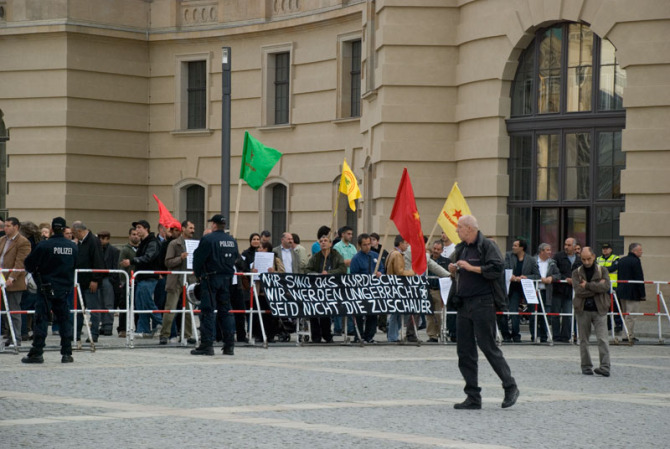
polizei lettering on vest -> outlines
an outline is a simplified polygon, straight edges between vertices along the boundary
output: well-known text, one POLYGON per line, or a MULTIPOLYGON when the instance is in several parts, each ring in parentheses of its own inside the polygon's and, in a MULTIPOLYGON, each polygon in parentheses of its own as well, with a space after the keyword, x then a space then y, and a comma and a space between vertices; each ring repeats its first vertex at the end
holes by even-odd
POLYGON ((68 247, 54 247, 53 250, 53 254, 68 255, 72 255, 72 248, 68 247))
POLYGON ((235 242, 234 241, 230 241, 222 240, 223 241, 219 241, 219 247, 233 247, 235 246, 235 242))

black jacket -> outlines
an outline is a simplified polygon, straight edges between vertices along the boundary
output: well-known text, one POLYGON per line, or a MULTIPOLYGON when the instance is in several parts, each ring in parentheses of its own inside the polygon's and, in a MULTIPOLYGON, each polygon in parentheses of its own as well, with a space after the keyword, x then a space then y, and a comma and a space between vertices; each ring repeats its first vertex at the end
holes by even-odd
MULTIPOLYGON (((628 255, 620 259, 618 267, 618 281, 625 280, 629 280, 644 281, 644 276, 640 259, 634 254, 630 252, 628 255)), ((618 282, 617 287, 617 295, 619 299, 638 301, 646 299, 646 296, 644 284, 636 284, 622 283, 618 282)))
MULTIPOLYGON (((582 265, 580 257, 576 255, 574 263, 571 263, 567 254, 563 251, 562 251, 555 254, 553 258, 556 263, 561 275, 561 279, 571 278, 573 271, 582 265)), ((560 283, 553 286, 553 296, 572 297, 572 287, 566 283, 560 283)))
MULTIPOLYGON (((121 251, 110 243, 102 249, 103 253, 103 258, 104 264, 106 269, 113 270, 118 269, 118 263, 120 252, 121 251)), ((108 275, 113 283, 118 283, 119 279, 119 273, 113 273, 108 275)))
MULTIPOLYGON (((504 276, 504 264, 502 255, 497 245, 478 231, 476 243, 477 247, 482 259, 481 272, 482 277, 489 282, 496 309, 499 311, 507 310, 508 306, 504 276)), ((452 284, 448 297, 448 306, 453 307, 453 309, 458 310, 462 304, 457 296, 458 272, 455 280, 452 284)), ((450 258, 451 263, 458 261, 466 245, 463 241, 456 245, 455 249, 450 258)))
MULTIPOLYGON (((135 266, 135 271, 161 271, 160 256, 160 241, 155 237, 154 233, 149 233, 147 237, 141 241, 136 252, 136 256, 132 259, 131 264, 135 266)), ((159 275, 140 275, 141 279, 159 278, 159 275)))
MULTIPOLYGON (((78 254, 76 266, 77 269, 106 269, 102 253, 102 247, 100 241, 93 233, 89 231, 85 238, 78 243, 78 254)), ((99 283, 103 276, 101 273, 78 273, 78 282, 83 290, 88 289, 91 281, 99 283)))
POLYGON ((78 249, 76 244, 59 233, 54 235, 47 240, 41 241, 27 257, 25 260, 25 268, 28 272, 32 273, 39 284, 43 283, 50 284, 58 296, 68 293, 73 290, 75 264, 78 256, 78 249))

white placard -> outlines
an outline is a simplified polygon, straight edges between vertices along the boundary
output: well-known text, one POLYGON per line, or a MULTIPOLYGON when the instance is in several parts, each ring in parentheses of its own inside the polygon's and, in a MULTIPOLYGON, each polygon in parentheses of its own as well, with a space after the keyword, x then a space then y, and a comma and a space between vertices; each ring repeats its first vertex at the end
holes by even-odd
POLYGON ((444 278, 439 278, 440 290, 442 300, 445 306, 446 306, 447 301, 449 292, 451 288, 452 282, 452 281, 451 277, 442 277, 444 278))
POLYGON ((509 296, 509 293, 511 278, 513 274, 513 270, 511 269, 505 269, 505 278, 507 293, 509 296))
POLYGON ((198 246, 199 244, 199 240, 189 239, 185 239, 185 245, 187 254, 187 270, 192 270, 193 268, 193 255, 195 250, 198 246))
POLYGON ((256 268, 258 273, 267 273, 269 268, 272 268, 274 264, 274 260, 275 254, 272 252, 261 252, 257 251, 255 254, 254 264, 254 268, 256 268))
POLYGON ((530 279, 521 279, 521 283, 524 295, 528 304, 538 304, 538 300, 534 282, 530 279))

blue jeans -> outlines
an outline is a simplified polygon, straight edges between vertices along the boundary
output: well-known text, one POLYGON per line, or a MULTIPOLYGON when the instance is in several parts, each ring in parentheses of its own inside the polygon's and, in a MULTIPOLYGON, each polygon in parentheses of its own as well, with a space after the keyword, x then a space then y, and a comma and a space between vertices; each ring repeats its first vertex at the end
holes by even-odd
POLYGON ((235 323, 233 316, 229 312, 231 309, 231 302, 230 291, 232 280, 232 276, 218 275, 213 275, 206 278, 201 279, 201 303, 200 307, 201 311, 201 347, 205 347, 212 346, 216 336, 215 329, 215 319, 214 315, 215 305, 222 326, 224 347, 234 347, 235 323))
MULTIPOLYGON (((101 305, 100 292, 100 288, 98 288, 95 293, 91 292, 89 288, 83 291, 84 300, 84 304, 87 309, 100 309, 102 304, 101 305)), ((90 313, 91 320, 90 324, 91 328, 91 333, 93 337, 97 337, 100 331, 101 313, 90 313)), ((79 329, 82 328, 78 325, 79 329)), ((83 322, 83 318, 81 321, 83 322)))
POLYGON ((402 314, 388 314, 387 323, 387 340, 390 342, 395 342, 399 341, 399 331, 402 325, 402 314))
MULTIPOLYGON (((146 279, 138 282, 136 286, 135 299, 135 306, 136 310, 156 310, 157 308, 152 296, 158 280, 156 279, 146 279)), ((137 326, 137 333, 151 333, 151 325, 150 320, 153 321, 153 328, 162 323, 162 317, 156 313, 148 314, 144 313, 139 315, 137 326)))

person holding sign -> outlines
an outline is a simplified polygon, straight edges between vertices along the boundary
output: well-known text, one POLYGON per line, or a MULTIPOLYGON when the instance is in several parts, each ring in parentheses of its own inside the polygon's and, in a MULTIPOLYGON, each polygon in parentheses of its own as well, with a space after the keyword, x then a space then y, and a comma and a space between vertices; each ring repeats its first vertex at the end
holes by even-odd
MULTIPOLYGON (((331 248, 331 240, 329 235, 323 235, 319 240, 321 250, 315 254, 309 259, 306 270, 307 273, 326 274, 346 274, 347 270, 343 257, 336 251, 331 248)), ((332 343, 333 339, 331 331, 331 321, 329 316, 323 316, 318 318, 310 318, 312 338, 312 342, 320 343, 322 339, 327 343, 332 343)))
MULTIPOLYGON (((285 273, 285 266, 281 259, 276 255, 270 242, 263 242, 255 253, 254 266, 250 271, 256 273, 285 273), (267 259, 263 262, 261 259, 267 259)), ((266 333, 268 342, 273 342, 278 331, 277 318, 268 313, 262 314, 263 325, 266 333)), ((263 342, 263 338, 257 314, 252 314, 253 325, 252 325, 255 341, 258 342, 263 342)), ((257 289, 259 305, 262 310, 270 310, 270 306, 261 286, 257 289)))
POLYGON ((457 310, 457 352, 459 359, 458 365, 466 384, 464 390, 467 396, 465 401, 454 405, 454 409, 481 409, 481 389, 478 385, 478 362, 477 345, 484 354, 501 381, 505 392, 502 408, 508 408, 515 404, 519 395, 519 390, 501 350, 496 344, 496 304, 505 304, 504 286, 501 281, 503 270, 503 263, 500 251, 495 243, 485 237, 479 230, 476 218, 470 215, 465 215, 458 220, 457 232, 461 241, 456 247, 450 259, 449 270, 456 278, 449 295, 449 300, 457 310))
MULTIPOLYGON (((518 239, 513 242, 512 251, 505 256, 505 269, 512 270, 508 295, 509 299, 509 310, 516 312, 527 308, 521 284, 521 279, 528 279, 535 280, 540 279, 540 275, 536 259, 527 253, 528 244, 525 239, 518 239)), ((511 316, 511 331, 508 322, 507 315, 502 315, 500 321, 500 329, 505 342, 521 343, 520 328, 520 316, 517 314, 511 316)))
POLYGON ((574 295, 574 306, 579 333, 581 368, 583 374, 588 375, 598 374, 606 377, 610 377, 610 361, 608 336, 606 319, 610 306, 610 280, 607 268, 595 264, 596 256, 591 247, 584 247, 581 252, 581 266, 573 271, 572 276, 574 295), (599 350, 600 366, 594 370, 589 351, 589 341, 592 325, 595 330, 599 350))

